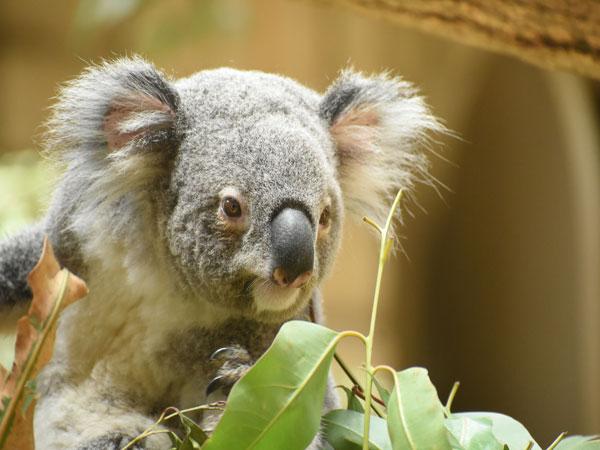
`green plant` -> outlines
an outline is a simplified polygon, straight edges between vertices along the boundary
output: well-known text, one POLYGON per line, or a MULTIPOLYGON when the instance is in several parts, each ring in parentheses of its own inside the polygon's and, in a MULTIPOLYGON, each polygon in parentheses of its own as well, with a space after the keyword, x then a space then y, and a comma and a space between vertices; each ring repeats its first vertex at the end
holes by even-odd
MULTIPOLYGON (((394 215, 402 197, 398 192, 383 228, 366 217, 366 222, 377 230, 381 237, 377 278, 369 331, 367 336, 355 331, 338 332, 310 322, 290 321, 283 326, 269 349, 232 389, 221 420, 210 438, 180 410, 161 417, 157 424, 138 437, 136 442, 153 433, 170 433, 174 450, 203 449, 207 450, 234 449, 303 449, 313 440, 321 424, 327 441, 335 450, 373 449, 502 450, 541 450, 526 428, 515 420, 502 414, 483 412, 455 413, 450 410, 458 388, 456 383, 445 405, 440 402, 437 392, 424 368, 409 368, 399 372, 388 366, 372 366, 371 359, 383 270, 393 245, 393 239, 389 236, 394 215), (321 410, 329 369, 335 357, 354 385, 352 389, 344 388, 348 398, 347 409, 334 410, 321 417, 321 410), (339 340, 349 337, 357 338, 365 344, 364 388, 335 352, 339 340), (183 440, 168 430, 156 428, 167 420, 178 416, 186 432, 183 440), (391 392, 387 391, 375 377, 382 372, 388 372, 394 381, 391 392), (373 396, 373 386, 377 389, 379 397, 373 396)), ((547 450, 600 450, 600 439, 577 436, 565 438, 563 432, 547 450)), ((220 405, 204 405, 191 410, 216 408, 220 405)))

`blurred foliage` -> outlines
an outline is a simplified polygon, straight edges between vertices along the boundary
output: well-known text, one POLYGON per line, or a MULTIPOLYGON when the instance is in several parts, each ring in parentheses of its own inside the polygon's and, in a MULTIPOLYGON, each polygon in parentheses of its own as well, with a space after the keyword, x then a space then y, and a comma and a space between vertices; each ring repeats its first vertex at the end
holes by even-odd
POLYGON ((150 0, 80 0, 76 11, 73 31, 78 37, 75 41, 86 41, 109 28, 116 29, 127 20, 129 31, 135 36, 136 48, 157 51, 174 48, 192 40, 197 40, 215 32, 225 32, 229 37, 247 29, 251 19, 251 7, 243 0, 176 0, 169 3, 168 15, 164 14, 164 4, 156 6, 158 2, 150 0))
POLYGON ((150 3, 149 1, 143 2, 139 0, 80 0, 76 15, 76 24, 80 27, 86 27, 107 24, 114 24, 118 23, 134 14, 142 5, 146 5, 150 3))
POLYGON ((14 232, 41 217, 49 199, 52 185, 56 175, 54 171, 49 164, 43 162, 40 156, 35 151, 26 151, 6 153, 0 157, 0 237, 14 232))

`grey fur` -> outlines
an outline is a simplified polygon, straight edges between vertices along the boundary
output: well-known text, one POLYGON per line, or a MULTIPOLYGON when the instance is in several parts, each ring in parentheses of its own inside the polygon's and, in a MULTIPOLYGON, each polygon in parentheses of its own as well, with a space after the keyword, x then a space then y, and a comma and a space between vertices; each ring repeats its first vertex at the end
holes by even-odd
MULTIPOLYGON (((425 179, 426 159, 416 148, 427 132, 443 130, 408 83, 384 75, 369 77, 346 70, 323 96, 282 76, 229 69, 208 70, 173 82, 144 60, 135 57, 93 67, 63 89, 48 126, 48 154, 67 167, 43 224, 63 265, 87 280, 91 294, 65 311, 58 328, 54 357, 39 379, 40 398, 35 417, 36 440, 43 449, 112 448, 115 436, 136 436, 167 406, 187 407, 203 403, 208 382, 217 375, 233 383, 268 346, 284 321, 307 316, 311 297, 317 322, 322 320, 318 287, 330 270, 339 244, 344 210, 380 217, 390 195, 400 187, 408 188, 425 179), (283 207, 296 208, 306 215, 312 227, 315 257, 312 278, 300 288, 278 288, 270 280, 274 264, 270 222, 283 207), (227 191, 239 197, 245 212, 240 222, 229 222, 218 205, 227 191), (214 367, 208 356, 223 346, 240 346, 249 356, 214 367), (323 209, 328 208, 331 222, 319 224, 323 209)), ((41 242, 41 229, 14 237, 0 247, 0 304, 11 304, 27 297, 23 282, 41 242)), ((144 449, 159 449, 168 444, 162 435, 145 441, 144 449)), ((331 382, 324 405, 327 410, 338 405, 331 382)), ((309 448, 324 446, 318 436, 309 448)))
MULTIPOLYGON (((110 435, 103 436, 92 441, 88 442, 83 446, 76 450, 120 450, 128 444, 133 438, 133 436, 126 436, 115 434, 108 434, 110 435)), ((136 444, 130 448, 133 450, 143 450, 143 446, 136 444)))
POLYGON ((37 224, 26 229, 14 236, 0 242, 0 314, 5 317, 13 311, 22 312, 31 296, 31 291, 27 283, 27 276, 37 262, 41 253, 43 238, 43 229, 41 225, 37 224))

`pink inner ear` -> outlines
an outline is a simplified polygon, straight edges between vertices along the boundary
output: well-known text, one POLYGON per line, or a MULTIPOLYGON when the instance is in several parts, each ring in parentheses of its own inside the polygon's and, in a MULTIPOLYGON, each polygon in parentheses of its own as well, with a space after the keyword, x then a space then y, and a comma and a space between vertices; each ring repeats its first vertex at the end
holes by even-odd
POLYGON ((363 159, 366 154, 373 152, 376 145, 377 132, 377 128, 380 122, 378 113, 372 107, 358 107, 342 113, 334 122, 330 130, 335 141, 340 155, 339 162, 343 165, 349 162, 363 159))
POLYGON ((134 115, 146 112, 159 112, 173 117, 174 113, 168 106, 155 97, 140 93, 121 100, 115 101, 105 116, 103 123, 103 128, 109 149, 113 151, 123 147, 136 138, 141 137, 144 133, 153 128, 151 124, 144 128, 128 132, 123 132, 121 128, 123 123, 133 118, 134 115))
POLYGON ((337 127, 343 127, 351 125, 366 126, 377 126, 379 123, 379 116, 372 107, 364 106, 360 107, 356 107, 342 113, 334 122, 332 126, 332 130, 337 127))
POLYGON ((142 131, 126 133, 122 133, 119 129, 119 125, 131 115, 132 111, 123 107, 115 106, 109 111, 105 117, 103 126, 108 146, 111 151, 120 148, 124 146, 133 139, 137 137, 141 134, 142 131))

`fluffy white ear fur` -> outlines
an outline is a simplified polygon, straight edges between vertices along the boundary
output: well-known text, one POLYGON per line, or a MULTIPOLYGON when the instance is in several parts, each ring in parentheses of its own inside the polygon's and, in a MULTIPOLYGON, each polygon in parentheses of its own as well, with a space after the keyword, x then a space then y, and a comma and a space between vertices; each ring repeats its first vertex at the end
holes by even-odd
MULTIPOLYGON (((64 205, 65 199, 71 202, 67 227, 79 237, 85 255, 100 255, 100 259, 127 267, 130 278, 144 279, 134 274, 156 261, 147 254, 148 243, 156 242, 154 224, 156 219, 152 204, 161 182, 169 172, 174 150, 180 137, 177 129, 179 97, 167 78, 153 66, 139 57, 110 61, 89 68, 78 78, 66 85, 59 94, 46 134, 46 151, 50 158, 69 166, 58 192, 64 205), (114 263, 121 254, 124 262, 114 263), (72 186, 77 186, 77 191, 72 191, 72 186), (128 245, 119 245, 125 240, 128 245)), ((135 286, 147 285, 149 280, 145 279, 135 286)))
POLYGON ((320 113, 329 124, 332 137, 335 143, 339 178, 347 210, 355 215, 368 216, 383 224, 392 200, 399 189, 404 189, 408 195, 416 183, 432 184, 428 172, 429 163, 421 148, 428 143, 428 135, 437 132, 446 132, 445 128, 431 113, 424 101, 410 83, 384 74, 368 77, 351 70, 345 70, 326 92, 321 105, 320 113))
POLYGON ((179 98, 161 73, 149 63, 138 57, 119 59, 88 68, 80 77, 67 84, 60 92, 48 125, 47 142, 48 147, 68 160, 72 159, 80 150, 89 153, 94 151, 101 157, 106 156, 106 151, 115 151, 135 142, 137 146, 144 146, 158 142, 170 130, 174 129, 179 98))
POLYGON ((88 180, 90 199, 96 201, 101 195, 105 200, 118 198, 123 195, 142 194, 167 168, 171 150, 176 144, 178 138, 176 128, 179 97, 162 73, 149 63, 138 57, 120 59, 88 68, 80 77, 67 84, 61 91, 49 122, 46 143, 48 155, 75 168, 74 172, 88 180))

